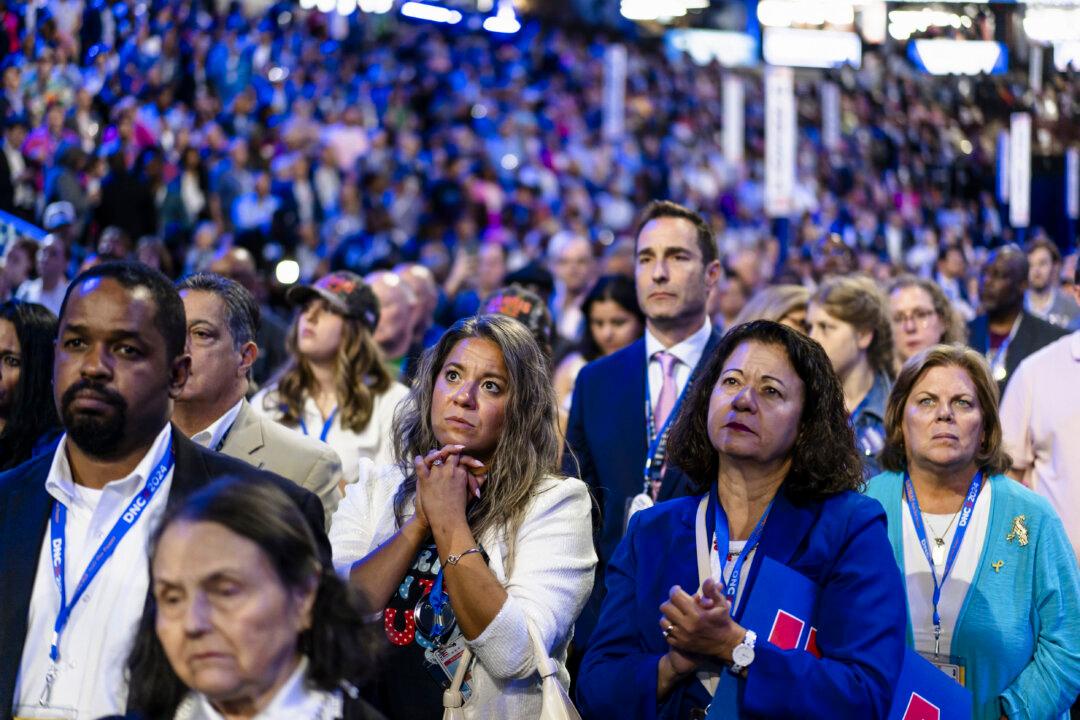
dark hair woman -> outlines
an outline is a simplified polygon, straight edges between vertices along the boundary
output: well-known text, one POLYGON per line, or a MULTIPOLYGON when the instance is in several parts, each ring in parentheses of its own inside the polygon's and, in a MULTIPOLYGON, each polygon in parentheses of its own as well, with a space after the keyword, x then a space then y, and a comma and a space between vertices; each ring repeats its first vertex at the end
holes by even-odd
POLYGON ((641 337, 645 327, 645 317, 639 305, 633 279, 620 275, 609 275, 600 277, 586 296, 582 306, 586 326, 583 337, 578 347, 563 358, 556 368, 553 379, 558 401, 560 428, 565 433, 575 383, 578 374, 585 364, 627 346, 641 337))
POLYGON ((0 471, 17 466, 49 448, 61 432, 52 391, 52 377, 54 350, 58 321, 51 311, 41 305, 12 300, 0 304, 0 471))
POLYGON ((632 516, 625 536, 607 569, 607 596, 578 679, 578 701, 584 717, 687 718, 720 703, 719 717, 882 718, 887 711, 904 652, 904 607, 900 574, 880 561, 889 548, 883 511, 860 494, 862 471, 839 382, 822 347, 799 332, 773 321, 754 321, 729 330, 703 368, 671 430, 672 460, 690 476, 698 495, 662 503, 632 516), (793 634, 787 622, 778 633, 775 621, 783 612, 799 624, 793 634))
POLYGON ((151 543, 151 611, 144 616, 128 665, 131 677, 129 709, 147 719, 251 718, 261 716, 355 720, 381 717, 360 698, 356 689, 371 666, 371 637, 358 597, 335 575, 322 569, 312 533, 297 507, 280 489, 252 482, 226 478, 207 486, 168 511, 151 543))

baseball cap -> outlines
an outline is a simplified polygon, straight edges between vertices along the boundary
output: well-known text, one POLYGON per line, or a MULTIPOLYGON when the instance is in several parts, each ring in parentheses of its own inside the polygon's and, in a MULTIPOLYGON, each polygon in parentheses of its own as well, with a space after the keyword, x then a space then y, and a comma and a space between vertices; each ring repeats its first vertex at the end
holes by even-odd
POLYGON ((331 309, 347 318, 359 320, 373 331, 378 323, 380 312, 379 302, 373 291, 360 276, 348 271, 337 271, 325 275, 313 284, 294 286, 287 291, 286 299, 292 306, 302 306, 312 299, 317 298, 324 299, 331 309))
POLYGON ((58 201, 50 204, 46 207, 43 216, 43 226, 45 230, 50 232, 65 225, 69 225, 74 222, 76 213, 74 207, 71 202, 65 201, 58 201))
POLYGON ((544 301, 535 293, 518 285, 512 285, 495 291, 484 302, 481 308, 481 314, 499 314, 514 318, 526 326, 545 352, 550 356, 552 331, 554 326, 552 316, 544 301))

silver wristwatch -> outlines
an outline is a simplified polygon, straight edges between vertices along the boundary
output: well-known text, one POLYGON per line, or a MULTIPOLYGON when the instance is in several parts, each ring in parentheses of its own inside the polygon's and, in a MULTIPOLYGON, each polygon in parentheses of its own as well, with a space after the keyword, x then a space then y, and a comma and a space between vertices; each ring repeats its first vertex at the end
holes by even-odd
POLYGON ((756 633, 751 630, 747 630, 742 642, 735 647, 732 652, 733 663, 731 667, 731 672, 736 674, 740 673, 752 663, 755 657, 754 647, 756 640, 756 633))

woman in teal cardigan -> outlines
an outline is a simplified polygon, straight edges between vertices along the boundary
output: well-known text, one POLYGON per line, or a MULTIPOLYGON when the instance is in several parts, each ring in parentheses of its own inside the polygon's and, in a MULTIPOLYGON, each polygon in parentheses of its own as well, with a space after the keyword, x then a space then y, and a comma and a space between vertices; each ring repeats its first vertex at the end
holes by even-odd
POLYGON ((996 388, 983 357, 961 346, 937 345, 909 359, 892 389, 886 414, 886 445, 880 460, 887 471, 870 480, 866 493, 884 505, 894 556, 906 580, 909 616, 908 644, 959 680, 973 693, 975 719, 1066 717, 1080 690, 1080 571, 1059 517, 1044 499, 1001 473, 1011 464, 1002 448, 996 388))

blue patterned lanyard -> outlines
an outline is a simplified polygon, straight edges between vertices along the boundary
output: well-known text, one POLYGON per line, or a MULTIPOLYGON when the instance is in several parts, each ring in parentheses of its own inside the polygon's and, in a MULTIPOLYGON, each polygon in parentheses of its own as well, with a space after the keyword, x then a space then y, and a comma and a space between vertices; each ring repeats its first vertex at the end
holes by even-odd
MULTIPOLYGON (((734 562, 731 574, 725 581, 723 575, 725 562, 720 563, 720 580, 725 586, 725 595, 731 604, 730 615, 734 617, 736 613, 735 601, 741 577, 743 566, 748 556, 760 542, 767 519, 776 500, 775 495, 761 516, 746 542, 744 547, 734 562)), ((713 536, 715 540, 717 552, 722 557, 726 557, 730 541, 728 521, 726 514, 719 500, 715 486, 710 494, 710 504, 714 506, 714 527, 713 536)))
POLYGON ((961 509, 955 533, 947 555, 940 582, 938 580, 930 546, 914 486, 909 474, 904 472, 904 486, 905 498, 919 543, 928 562, 934 587, 932 599, 932 621, 934 625, 935 643, 935 654, 940 650, 939 646, 941 631, 941 620, 939 612, 939 604, 943 587, 951 571, 965 535, 983 482, 983 474, 980 470, 973 478, 961 509))
POLYGON ((655 426, 655 417, 651 400, 651 391, 648 374, 650 359, 646 366, 645 405, 649 444, 644 467, 644 493, 649 494, 654 484, 659 482, 666 459, 667 438, 673 421, 676 417, 683 400, 694 381, 697 371, 697 366, 693 369, 683 389, 679 394, 662 427, 658 429, 655 426))

